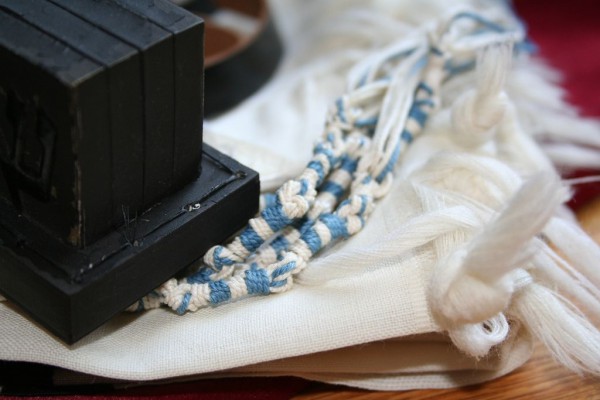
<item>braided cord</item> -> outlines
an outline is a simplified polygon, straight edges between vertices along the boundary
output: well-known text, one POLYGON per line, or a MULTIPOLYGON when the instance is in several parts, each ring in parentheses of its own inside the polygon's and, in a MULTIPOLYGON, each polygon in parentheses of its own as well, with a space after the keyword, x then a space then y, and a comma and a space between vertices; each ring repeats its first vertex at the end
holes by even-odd
MULTIPOLYGON (((131 306, 130 310, 154 309, 164 303, 180 314, 210 305, 215 305, 249 296, 285 292, 293 286, 293 277, 305 268, 308 262, 316 253, 337 240, 347 238, 359 232, 374 209, 376 201, 387 194, 391 185, 393 169, 404 150, 421 132, 430 116, 439 106, 439 90, 444 80, 465 70, 455 66, 446 45, 453 40, 442 33, 428 35, 427 40, 412 42, 412 48, 405 45, 385 49, 366 70, 344 96, 338 98, 328 115, 322 140, 314 147, 312 157, 304 170, 297 178, 287 181, 277 192, 264 195, 261 199, 261 211, 230 244, 215 246, 206 253, 203 259, 205 265, 196 272, 179 281, 172 279, 131 306)), ((461 13, 444 26, 446 31, 452 22, 467 19, 473 21, 470 34, 506 35, 503 27, 477 15, 461 13)))

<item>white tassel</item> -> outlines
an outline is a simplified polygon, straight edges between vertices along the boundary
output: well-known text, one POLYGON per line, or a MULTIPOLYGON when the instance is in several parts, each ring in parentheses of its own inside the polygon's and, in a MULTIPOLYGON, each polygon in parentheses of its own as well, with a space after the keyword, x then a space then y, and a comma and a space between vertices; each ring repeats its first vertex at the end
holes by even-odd
POLYGON ((486 48, 478 54, 476 81, 476 88, 466 92, 457 99, 452 108, 452 121, 456 135, 455 140, 460 144, 468 148, 478 147, 488 142, 494 135, 494 129, 503 119, 507 104, 507 98, 503 91, 506 75, 510 67, 512 48, 512 43, 506 43, 486 48))
POLYGON ((461 325, 448 331, 449 336, 455 345, 471 356, 476 358, 480 358, 488 354, 491 348, 505 340, 509 332, 509 325, 503 313, 482 323, 461 325))
POLYGON ((566 367, 579 374, 588 373, 600 375, 600 332, 567 300, 543 286, 532 282, 516 294, 509 313, 515 318, 519 320, 548 348, 555 359, 566 367))
POLYGON ((532 238, 541 231, 560 203, 564 200, 565 192, 554 175, 540 174, 524 184, 507 206, 503 212, 468 245, 453 252, 448 258, 439 260, 434 271, 429 291, 432 309, 446 327, 458 324, 475 323, 488 319, 501 312, 508 306, 513 290, 513 278, 510 273, 525 264, 532 255, 534 249, 530 245, 532 238))
POLYGON ((595 242, 584 232, 574 224, 559 218, 553 218, 544 231, 546 235, 557 249, 566 256, 566 257, 578 271, 585 275, 593 284, 600 288, 600 246, 595 242))
POLYGON ((534 269, 530 271, 535 277, 537 282, 544 283, 546 286, 555 288, 558 291, 567 295, 579 304, 593 313, 596 317, 600 318, 600 289, 592 284, 586 277, 575 270, 564 260, 559 256, 547 245, 538 239, 540 250, 534 257, 533 261, 534 269))
POLYGON ((530 174, 539 171, 553 171, 554 169, 549 159, 532 137, 524 132, 519 121, 517 112, 514 105, 511 103, 506 106, 505 118, 499 125, 497 138, 498 154, 501 158, 520 170, 524 174, 530 174))
POLYGON ((546 143, 542 145, 542 149, 555 164, 571 168, 592 168, 596 169, 600 168, 600 151, 595 149, 567 143, 546 143))

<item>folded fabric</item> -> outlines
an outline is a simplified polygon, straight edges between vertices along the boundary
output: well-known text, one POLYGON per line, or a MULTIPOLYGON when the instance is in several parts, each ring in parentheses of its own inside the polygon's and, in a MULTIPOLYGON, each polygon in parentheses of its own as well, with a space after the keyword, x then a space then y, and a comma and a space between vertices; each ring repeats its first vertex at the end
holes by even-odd
POLYGON ((204 379, 246 376, 294 376, 313 380, 377 390, 392 390, 426 388, 447 388, 478 383, 496 378, 510 372, 529 358, 531 351, 531 340, 519 329, 514 329, 513 333, 499 352, 492 354, 485 358, 477 360, 464 355, 448 340, 447 336, 439 334, 414 335, 399 339, 390 339, 311 354, 266 362, 213 373, 185 376, 153 381, 130 381, 106 378, 60 369, 53 373, 53 382, 58 387, 88 385, 110 384, 117 388, 130 388, 139 385, 155 385, 178 382, 195 381, 204 379))
MULTIPOLYGON (((549 155, 569 166, 600 166, 598 150, 584 147, 600 145, 598 124, 578 118, 561 99, 562 93, 550 80, 548 69, 524 54, 513 59, 513 39, 507 44, 479 46, 476 69, 468 62, 461 73, 442 84, 439 108, 393 170, 395 178, 358 235, 323 249, 296 278, 293 290, 271 296, 247 298, 179 316, 163 308, 136 314, 122 314, 73 346, 68 347, 25 318, 13 304, 0 303, 0 358, 50 364, 96 376, 121 380, 148 381, 197 376, 290 375, 372 389, 399 389, 449 387, 479 382, 506 374, 526 361, 531 353, 532 334, 542 340, 561 361, 575 371, 600 374, 600 333, 554 290, 569 294, 596 316, 600 313, 600 274, 597 263, 600 250, 577 226, 563 204, 570 196, 543 149, 532 138, 552 137, 549 155), (550 244, 564 253, 560 257, 550 244)), ((426 38, 459 10, 448 10, 448 2, 333 1, 309 6, 299 0, 272 2, 289 53, 278 77, 258 95, 220 119, 206 124, 209 141, 262 172, 264 189, 271 189, 301 172, 324 121, 326 108, 344 89, 345 78, 355 63, 409 37, 426 38)), ((460 1, 475 15, 494 16, 518 30, 520 26, 504 2, 460 1)))

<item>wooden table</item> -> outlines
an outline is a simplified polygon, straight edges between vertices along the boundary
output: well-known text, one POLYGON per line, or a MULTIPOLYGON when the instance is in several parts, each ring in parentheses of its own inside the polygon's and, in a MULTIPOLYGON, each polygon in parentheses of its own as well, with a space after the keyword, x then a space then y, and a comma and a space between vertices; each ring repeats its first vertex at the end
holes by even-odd
MULTIPOLYGON (((580 377, 555 362, 542 344, 536 342, 534 355, 527 363, 513 372, 496 380, 473 386, 444 390, 418 390, 402 392, 374 392, 322 384, 314 384, 300 394, 294 397, 295 400, 326 400, 357 399, 365 400, 388 399, 398 400, 405 399, 492 399, 496 400, 507 399, 541 399, 545 400, 564 399, 600 399, 600 378, 580 377)), ((600 196, 584 207, 578 212, 578 216, 585 230, 600 244, 600 196)), ((600 321, 596 320, 596 325, 600 326, 600 321)))

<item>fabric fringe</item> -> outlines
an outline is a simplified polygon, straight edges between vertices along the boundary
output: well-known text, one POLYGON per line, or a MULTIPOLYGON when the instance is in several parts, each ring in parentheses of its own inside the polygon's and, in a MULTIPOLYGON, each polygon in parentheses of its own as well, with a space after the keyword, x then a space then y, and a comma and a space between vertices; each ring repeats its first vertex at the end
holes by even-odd
POLYGON ((556 360, 571 370, 579 374, 586 374, 600 375, 600 333, 578 309, 566 299, 543 285, 532 283, 519 292, 515 297, 510 309, 511 316, 523 322, 527 327, 549 350, 556 360))
MULTIPOLYGON (((502 59, 507 56, 500 50, 488 56, 491 61, 478 63, 479 76, 490 74, 488 79, 478 80, 477 91, 466 92, 472 103, 465 102, 465 94, 453 104, 455 140, 464 153, 446 156, 446 167, 461 172, 462 179, 468 179, 467 171, 476 176, 476 164, 466 161, 464 150, 489 152, 523 175, 530 175, 496 216, 486 223, 485 227, 462 245, 455 242, 451 247, 445 238, 446 256, 438 250, 440 258, 433 272, 429 294, 432 311, 457 346, 474 357, 484 356, 492 345, 503 340, 501 335, 492 335, 483 327, 503 312, 518 320, 547 346, 557 360, 576 373, 600 374, 600 333, 579 310, 557 292, 554 288, 569 294, 598 318, 600 307, 600 247, 572 222, 558 217, 560 204, 568 199, 569 192, 559 181, 546 157, 519 124, 520 116, 512 102, 505 105, 504 92, 498 89, 498 65, 507 65, 502 59), (497 115, 486 123, 474 124, 473 119, 486 115, 485 111, 475 109, 473 104, 488 110, 488 115, 497 115), (566 261, 540 239, 539 235, 548 240, 566 257, 566 261), (485 101, 486 96, 498 99, 503 102, 485 101), (489 113, 495 107, 498 111, 489 113)), ((486 185, 470 177, 475 188, 461 191, 490 206, 499 200, 498 192, 494 195, 487 180, 488 200, 485 191, 486 185)), ((574 142, 596 145, 599 137, 596 129, 595 135, 571 134, 574 142)), ((565 139, 564 125, 550 130, 551 137, 565 139)), ((447 181, 437 187, 445 190, 457 190, 447 181)), ((597 149, 585 149, 588 154, 599 158, 597 149)), ((576 117, 567 114, 562 121, 576 117)), ((592 123, 583 126, 591 129, 592 123)), ((573 157, 581 154, 573 151, 573 157)))
POLYGON ((493 317, 507 308, 514 289, 514 277, 510 274, 530 259, 536 250, 531 244, 531 240, 542 228, 564 198, 557 181, 553 176, 541 175, 526 182, 501 213, 468 243, 454 250, 446 257, 439 260, 433 274, 429 293, 432 309, 444 321, 443 325, 448 326, 470 324, 481 322, 493 317))
MULTIPOLYGON (((428 291, 432 315, 459 348, 474 357, 482 357, 506 338, 511 319, 539 337, 561 363, 576 372, 600 375, 600 333, 561 293, 565 293, 597 317, 600 313, 600 248, 574 222, 563 218, 568 189, 557 177, 554 164, 561 168, 600 167, 600 124, 595 120, 582 118, 564 100, 564 91, 557 85, 561 76, 538 60, 525 54, 515 58, 510 33, 492 43, 477 43, 480 37, 449 44, 451 52, 459 61, 466 48, 480 48, 475 69, 468 63, 449 66, 464 71, 443 83, 438 113, 430 117, 423 134, 411 145, 395 172, 408 196, 415 196, 419 213, 408 219, 367 251, 358 249, 317 259, 297 277, 298 284, 319 285, 388 266, 387 259, 408 259, 416 248, 431 252, 436 261, 428 291), (319 263, 338 266, 324 272, 319 263)), ((417 43, 422 35, 436 36, 431 22, 465 5, 475 12, 489 12, 519 31, 520 25, 508 9, 508 1, 456 1, 451 8, 445 0, 422 1, 355 0, 305 3, 299 10, 298 26, 280 27, 289 54, 277 77, 269 87, 224 118, 207 124, 207 137, 227 146, 227 136, 243 144, 247 135, 257 139, 257 147, 276 148, 289 155, 272 171, 263 172, 263 189, 271 189, 301 171, 305 160, 295 159, 300 154, 307 154, 320 129, 326 107, 344 88, 357 87, 369 65, 381 65, 386 55, 375 50, 384 49, 401 53, 402 45, 417 43), (262 133, 254 135, 234 128, 241 125, 261 127, 262 133), (310 25, 315 28, 300 36, 297 32, 310 25), (405 37, 407 42, 394 47, 397 37, 405 37), (287 128, 289 135, 279 135, 281 125, 287 128)), ((372 148, 380 152, 386 146, 392 152, 394 135, 405 122, 389 116, 406 113, 412 99, 404 93, 393 93, 414 84, 402 85, 406 71, 399 69, 403 73, 390 77, 395 82, 383 102, 381 114, 385 120, 374 133, 372 148)), ((275 12, 289 11, 290 1, 271 2, 275 12)), ((375 112, 366 107, 360 109, 367 115, 375 112)), ((365 155, 366 162, 372 163, 374 155, 365 155)), ((242 154, 229 153, 248 163, 242 154)))
MULTIPOLYGON (((564 91, 558 85, 561 76, 539 60, 525 55, 513 60, 510 45, 490 46, 479 54, 477 68, 444 83, 440 111, 429 123, 425 134, 416 141, 406 154, 397 173, 405 182, 405 194, 418 197, 423 207, 422 213, 411 218, 379 241, 377 246, 365 251, 358 249, 340 256, 332 252, 323 260, 317 260, 299 276, 298 283, 310 285, 319 285, 338 279, 388 265, 386 259, 409 257, 414 249, 432 246, 438 259, 428 290, 432 313, 457 346, 466 353, 479 358, 505 339, 509 326, 504 314, 520 323, 541 340, 561 363, 578 373, 600 374, 600 333, 575 307, 558 293, 565 293, 593 315, 600 316, 600 248, 575 223, 562 217, 565 213, 561 205, 569 198, 569 190, 557 177, 553 164, 561 168, 600 168, 600 125, 597 120, 581 118, 573 107, 564 102, 564 91), (320 262, 339 266, 325 271, 317 267, 320 262)), ((426 3, 432 14, 441 13, 448 5, 433 1, 426 3)), ((391 15, 403 7, 388 1, 378 1, 391 15)))

